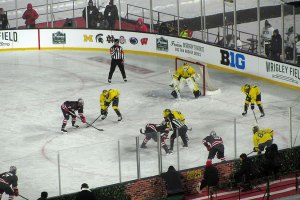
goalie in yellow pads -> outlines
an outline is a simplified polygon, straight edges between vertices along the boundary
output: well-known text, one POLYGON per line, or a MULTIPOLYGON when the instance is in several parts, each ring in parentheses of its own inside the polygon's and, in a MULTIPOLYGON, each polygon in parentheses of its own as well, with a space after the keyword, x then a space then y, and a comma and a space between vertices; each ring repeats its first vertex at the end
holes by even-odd
POLYGON ((249 105, 250 102, 251 104, 251 110, 254 110, 254 104, 256 103, 261 113, 261 116, 259 117, 264 117, 265 115, 264 110, 262 106, 261 99, 261 92, 258 86, 254 85, 244 84, 246 85, 242 86, 241 91, 246 94, 245 104, 244 107, 244 112, 241 114, 244 116, 246 116, 249 105))
POLYGON ((186 63, 183 64, 183 65, 179 67, 175 73, 173 74, 173 78, 171 83, 170 86, 171 86, 175 89, 171 92, 171 95, 175 98, 176 98, 180 97, 180 93, 186 84, 187 84, 189 88, 193 93, 196 99, 197 98, 201 95, 199 88, 199 87, 195 82, 198 77, 199 79, 199 74, 197 74, 192 66, 190 66, 186 63))
POLYGON ((122 120, 122 116, 118 107, 119 101, 120 91, 115 89, 111 89, 109 90, 103 90, 102 94, 100 94, 100 101, 101 115, 102 115, 101 119, 104 120, 107 116, 108 112, 108 108, 112 102, 112 107, 116 113, 118 117, 118 121, 120 121, 122 120))
POLYGON ((272 129, 265 129, 259 130, 259 128, 258 126, 254 126, 252 129, 253 133, 253 144, 254 146, 253 151, 256 152, 258 153, 256 154, 261 154, 265 149, 273 144, 273 134, 274 134, 272 129))

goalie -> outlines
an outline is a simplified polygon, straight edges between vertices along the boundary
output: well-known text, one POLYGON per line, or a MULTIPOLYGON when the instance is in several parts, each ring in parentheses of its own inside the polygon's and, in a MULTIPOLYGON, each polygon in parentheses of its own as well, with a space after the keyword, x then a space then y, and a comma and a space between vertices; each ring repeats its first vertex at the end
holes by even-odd
POLYGON ((196 99, 197 98, 201 95, 199 88, 200 87, 196 84, 196 80, 199 78, 199 74, 197 74, 192 66, 190 66, 186 63, 183 64, 183 65, 179 67, 175 73, 173 74, 173 78, 171 82, 170 86, 174 88, 174 89, 171 93, 171 95, 175 98, 176 98, 180 97, 180 93, 186 84, 187 84, 189 88, 193 93, 196 99))

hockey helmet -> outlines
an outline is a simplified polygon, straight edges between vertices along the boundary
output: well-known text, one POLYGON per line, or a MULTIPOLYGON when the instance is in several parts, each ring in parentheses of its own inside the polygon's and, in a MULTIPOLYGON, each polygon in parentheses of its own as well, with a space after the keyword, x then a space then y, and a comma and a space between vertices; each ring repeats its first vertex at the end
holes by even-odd
POLYGON ((16 174, 17 168, 14 166, 10 166, 9 171, 14 174, 16 174))
POLYGON ((253 133, 254 134, 259 131, 259 127, 258 126, 254 126, 252 129, 253 133))
POLYGON ((215 131, 213 130, 210 132, 210 136, 216 137, 217 135, 215 131))
POLYGON ((79 97, 78 102, 80 106, 84 106, 84 101, 81 97, 80 99, 79 97))
POLYGON ((109 94, 108 90, 103 90, 102 94, 103 94, 106 98, 109 94))
POLYGON ((168 116, 171 112, 171 110, 169 109, 165 109, 163 112, 164 116, 168 116))
POLYGON ((244 92, 249 93, 250 89, 250 85, 249 84, 245 84, 242 88, 242 91, 246 91, 244 92))

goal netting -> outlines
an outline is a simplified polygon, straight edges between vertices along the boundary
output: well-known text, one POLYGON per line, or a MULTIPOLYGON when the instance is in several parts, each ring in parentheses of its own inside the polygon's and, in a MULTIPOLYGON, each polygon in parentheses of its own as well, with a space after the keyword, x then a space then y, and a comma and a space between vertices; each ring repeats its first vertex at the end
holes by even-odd
POLYGON ((205 63, 190 59, 190 60, 180 58, 176 58, 175 61, 175 70, 176 70, 185 63, 186 63, 194 68, 195 70, 199 75, 195 80, 198 85, 199 83, 199 87, 203 95, 203 96, 210 95, 214 95, 220 93, 221 91, 213 82, 210 78, 209 75, 207 68, 207 66, 205 63))

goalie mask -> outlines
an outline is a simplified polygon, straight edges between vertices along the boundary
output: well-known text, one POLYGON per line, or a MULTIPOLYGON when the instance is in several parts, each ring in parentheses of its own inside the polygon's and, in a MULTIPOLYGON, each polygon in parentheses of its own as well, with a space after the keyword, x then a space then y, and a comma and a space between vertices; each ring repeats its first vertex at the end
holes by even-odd
POLYGON ((79 106, 83 106, 82 107, 84 106, 84 102, 82 98, 79 98, 78 100, 79 106))
POLYGON ((10 167, 9 171, 14 174, 16 174, 17 168, 14 166, 10 166, 10 167))

